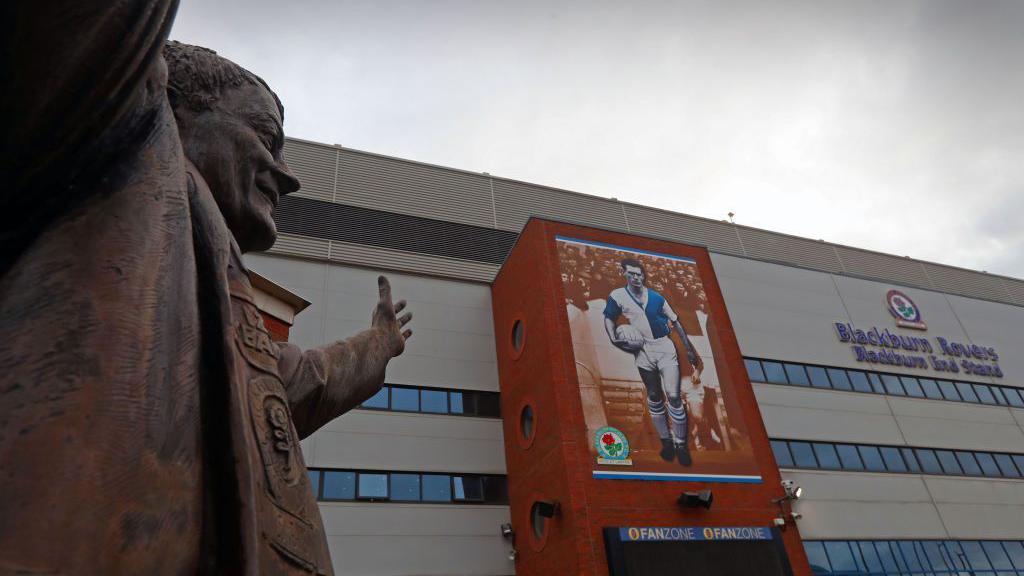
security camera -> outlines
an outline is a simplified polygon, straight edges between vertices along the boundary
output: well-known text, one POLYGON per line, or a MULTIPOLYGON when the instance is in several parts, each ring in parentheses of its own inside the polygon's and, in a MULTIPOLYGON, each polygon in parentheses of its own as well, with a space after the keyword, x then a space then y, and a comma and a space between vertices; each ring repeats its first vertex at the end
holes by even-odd
POLYGON ((781 484, 788 499, 795 500, 799 499, 802 495, 802 488, 795 483, 795 481, 786 479, 788 480, 782 480, 781 484))
POLYGON ((798 520, 802 518, 802 514, 796 512, 792 512, 791 511, 790 516, 794 521, 798 520))
POLYGON ((775 526, 781 527, 785 526, 786 522, 785 518, 781 517, 776 517, 772 519, 775 526))
POLYGON ((500 531, 503 538, 511 540, 514 536, 514 532, 511 523, 504 523, 500 525, 500 531))

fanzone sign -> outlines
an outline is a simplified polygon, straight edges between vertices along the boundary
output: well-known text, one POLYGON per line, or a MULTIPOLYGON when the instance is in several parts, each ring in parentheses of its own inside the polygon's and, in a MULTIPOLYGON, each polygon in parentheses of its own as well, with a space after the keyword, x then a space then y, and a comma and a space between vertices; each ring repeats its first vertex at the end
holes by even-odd
POLYGON ((772 540, 772 535, 770 529, 766 527, 749 526, 731 527, 619 527, 619 533, 620 539, 625 542, 678 541, 729 541, 772 540))

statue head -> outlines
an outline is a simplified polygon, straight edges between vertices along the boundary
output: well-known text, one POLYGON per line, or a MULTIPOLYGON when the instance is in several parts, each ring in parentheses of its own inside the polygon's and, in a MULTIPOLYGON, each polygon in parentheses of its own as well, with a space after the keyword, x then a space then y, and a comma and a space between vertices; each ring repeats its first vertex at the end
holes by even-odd
POLYGON ((163 50, 168 68, 168 97, 176 119, 186 157, 193 163, 209 187, 228 226, 243 252, 265 250, 272 246, 277 234, 273 213, 282 195, 299 190, 300 184, 288 167, 283 156, 283 105, 262 79, 208 49, 170 41, 163 50))

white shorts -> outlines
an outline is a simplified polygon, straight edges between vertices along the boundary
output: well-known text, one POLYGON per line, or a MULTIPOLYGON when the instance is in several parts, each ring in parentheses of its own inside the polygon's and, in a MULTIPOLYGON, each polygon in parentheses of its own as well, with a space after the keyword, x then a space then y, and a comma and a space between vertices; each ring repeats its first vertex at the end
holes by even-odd
POLYGON ((690 414, 702 414, 705 392, 704 383, 694 384, 690 376, 686 376, 681 379, 681 392, 686 400, 690 414))
POLYGON ((645 340, 643 346, 635 355, 636 366, 640 369, 661 372, 665 367, 672 366, 678 367, 679 363, 676 348, 670 337, 667 336, 652 340, 645 340))

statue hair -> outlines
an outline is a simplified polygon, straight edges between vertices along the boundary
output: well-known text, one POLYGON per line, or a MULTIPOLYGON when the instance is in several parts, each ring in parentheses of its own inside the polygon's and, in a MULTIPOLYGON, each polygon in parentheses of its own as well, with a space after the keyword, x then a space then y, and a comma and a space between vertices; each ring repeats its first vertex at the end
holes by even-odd
POLYGON ((211 109, 221 96, 224 90, 249 84, 264 88, 272 95, 283 119, 284 110, 279 98, 259 76, 220 56, 213 50, 206 48, 168 40, 164 45, 163 54, 167 64, 168 72, 167 93, 172 108, 176 111, 182 107, 198 112, 211 109))

